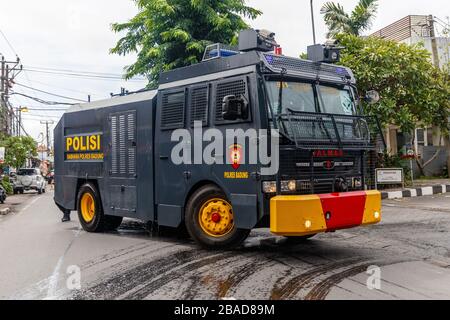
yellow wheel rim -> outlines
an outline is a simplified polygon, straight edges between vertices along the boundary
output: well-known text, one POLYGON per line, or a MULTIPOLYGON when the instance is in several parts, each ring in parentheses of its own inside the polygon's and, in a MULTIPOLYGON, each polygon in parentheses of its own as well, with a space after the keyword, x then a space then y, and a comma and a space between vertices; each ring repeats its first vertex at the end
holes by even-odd
POLYGON ((234 228, 234 217, 232 207, 228 202, 222 199, 212 199, 205 203, 202 207, 199 212, 199 222, 200 226, 204 232, 208 235, 212 237, 218 238, 223 237, 229 234, 234 228))
POLYGON ((95 201, 93 196, 89 193, 84 193, 81 199, 81 210, 82 216, 85 222, 88 223, 92 222, 95 216, 95 210, 96 212, 95 205, 95 201))

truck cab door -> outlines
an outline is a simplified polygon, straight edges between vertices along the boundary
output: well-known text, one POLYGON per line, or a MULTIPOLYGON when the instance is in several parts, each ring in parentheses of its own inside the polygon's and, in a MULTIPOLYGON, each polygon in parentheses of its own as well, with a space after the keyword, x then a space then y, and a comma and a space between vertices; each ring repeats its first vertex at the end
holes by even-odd
POLYGON ((159 225, 171 227, 178 227, 182 221, 184 198, 186 191, 186 164, 176 165, 171 158, 172 150, 179 142, 171 142, 172 135, 175 130, 185 128, 185 121, 186 89, 177 89, 173 90, 162 91, 158 98, 155 132, 155 180, 156 192, 157 220, 159 225))
POLYGON ((137 128, 137 113, 133 110, 110 114, 108 118, 109 126, 110 142, 108 146, 107 166, 108 174, 107 184, 109 200, 109 206, 106 211, 113 215, 128 217, 136 217, 137 209, 137 128))

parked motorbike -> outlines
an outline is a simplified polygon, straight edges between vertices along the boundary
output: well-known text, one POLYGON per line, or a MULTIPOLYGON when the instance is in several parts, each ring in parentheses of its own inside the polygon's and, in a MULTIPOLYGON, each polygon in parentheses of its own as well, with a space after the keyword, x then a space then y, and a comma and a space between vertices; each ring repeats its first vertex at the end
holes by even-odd
POLYGON ((7 197, 7 193, 3 187, 3 186, 0 185, 0 203, 3 204, 4 204, 4 201, 5 203, 7 197))

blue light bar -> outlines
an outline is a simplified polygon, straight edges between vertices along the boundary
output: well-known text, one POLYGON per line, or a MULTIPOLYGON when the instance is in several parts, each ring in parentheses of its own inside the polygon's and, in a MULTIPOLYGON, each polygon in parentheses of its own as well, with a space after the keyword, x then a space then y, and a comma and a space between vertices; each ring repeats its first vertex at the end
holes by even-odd
POLYGON ((233 56, 238 54, 240 53, 235 51, 224 49, 219 49, 221 50, 213 49, 215 50, 211 50, 209 53, 210 58, 221 57, 228 57, 233 56))

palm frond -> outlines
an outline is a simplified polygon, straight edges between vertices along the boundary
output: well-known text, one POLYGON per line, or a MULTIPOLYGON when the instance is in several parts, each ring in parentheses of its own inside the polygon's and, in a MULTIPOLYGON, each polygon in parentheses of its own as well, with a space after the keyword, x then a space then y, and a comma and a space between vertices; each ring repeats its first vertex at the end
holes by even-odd
POLYGON ((347 29, 347 26, 351 23, 351 19, 344 9, 342 5, 331 2, 326 2, 321 9, 321 14, 323 14, 325 22, 329 30, 328 37, 333 36, 338 33, 342 32, 347 29))
POLYGON ((362 31, 366 30, 370 28, 373 20, 378 10, 378 0, 360 0, 358 4, 353 11, 351 15, 352 24, 354 29, 358 31, 358 35, 362 31))

